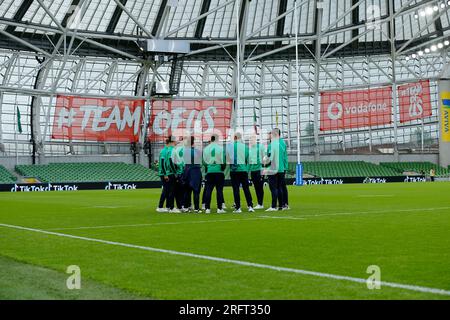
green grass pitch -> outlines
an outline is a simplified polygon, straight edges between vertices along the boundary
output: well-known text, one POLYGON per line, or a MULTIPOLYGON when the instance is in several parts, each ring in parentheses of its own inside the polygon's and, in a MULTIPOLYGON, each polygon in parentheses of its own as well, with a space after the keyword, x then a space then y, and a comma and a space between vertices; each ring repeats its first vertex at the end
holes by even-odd
MULTIPOLYGON (((159 214, 155 212, 160 190, 59 192, 43 193, 0 193, 0 299, 93 299, 146 299, 450 299, 450 183, 402 184, 289 187, 291 211, 266 213, 262 210, 252 214, 159 214), (368 279, 367 266, 378 265, 381 271, 381 289, 370 291, 365 283, 333 278, 333 275, 368 279), (70 264, 81 267, 82 289, 77 291, 65 289, 66 269, 70 264), (384 286, 384 282, 445 290, 445 294, 384 286), (324 273, 331 276, 290 272, 291 269, 324 273), (11 227, 17 226, 63 234, 58 235, 11 227), (247 263, 261 264, 267 268, 247 263), (273 267, 290 268, 277 270, 273 267)), ((229 208, 232 202, 231 190, 226 188, 225 197, 229 208)), ((266 189, 266 207, 270 199, 270 192, 266 189)))

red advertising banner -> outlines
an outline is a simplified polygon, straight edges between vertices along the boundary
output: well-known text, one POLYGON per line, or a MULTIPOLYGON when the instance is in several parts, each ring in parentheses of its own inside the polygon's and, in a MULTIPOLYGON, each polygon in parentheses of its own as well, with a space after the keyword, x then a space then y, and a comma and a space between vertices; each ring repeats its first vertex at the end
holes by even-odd
POLYGON ((214 132, 222 136, 226 135, 227 132, 230 127, 233 99, 222 99, 220 100, 156 100, 152 101, 152 109, 149 130, 149 139, 153 141, 162 141, 170 135, 179 136, 184 136, 188 134, 199 136, 202 140, 209 139, 210 135, 214 132))
POLYGON ((417 83, 412 83, 404 85, 398 86, 399 111, 400 113, 400 122, 402 123, 424 118, 428 117, 432 115, 431 99, 430 92, 430 84, 429 80, 425 80, 417 83))
POLYGON ((57 100, 52 132, 52 139, 59 139, 93 141, 124 142, 137 142, 139 138, 145 102, 144 100, 127 100, 96 98, 88 98, 59 95, 57 100))
POLYGON ((392 123, 392 87, 384 87, 375 89, 348 91, 326 92, 321 92, 320 127, 321 131, 337 130, 341 129, 354 128, 369 127, 388 124, 392 123))

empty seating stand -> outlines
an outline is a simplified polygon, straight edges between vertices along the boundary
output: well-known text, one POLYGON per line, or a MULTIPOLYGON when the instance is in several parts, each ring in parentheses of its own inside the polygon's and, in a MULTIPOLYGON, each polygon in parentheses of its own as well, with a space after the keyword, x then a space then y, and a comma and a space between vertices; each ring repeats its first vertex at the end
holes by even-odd
POLYGON ((430 162, 385 162, 380 164, 381 166, 391 168, 397 171, 401 174, 409 172, 420 174, 424 174, 428 175, 431 169, 435 169, 436 176, 449 176, 450 172, 448 168, 444 168, 440 166, 430 162))
POLYGON ((17 179, 14 175, 9 172, 6 168, 0 165, 0 183, 5 184, 15 183, 17 179))
POLYGON ((159 179, 156 171, 148 169, 141 165, 136 164, 116 163, 52 163, 47 165, 20 165, 16 166, 16 171, 20 174, 26 177, 35 177, 43 182, 102 182, 148 181, 154 181, 159 179))
MULTIPOLYGON (((16 166, 16 171, 24 177, 33 177, 43 182, 107 182, 146 181, 160 181, 156 170, 146 168, 141 165, 116 162, 117 163, 53 163, 46 165, 20 165, 16 166)), ((303 162, 304 170, 304 174, 322 178, 355 177, 381 177, 398 176, 410 172, 415 172, 420 175, 423 172, 429 174, 431 168, 435 169, 437 176, 449 176, 449 169, 440 167, 430 162, 413 162, 391 163, 383 163, 379 165, 362 161, 319 161, 317 162, 303 162)), ((4 168, 0 166, 0 183, 14 183, 17 178, 4 168)), ((295 178, 296 163, 290 163, 286 177, 291 178, 295 178)), ((227 179, 229 179, 229 168, 228 165, 225 174, 227 179)))
MULTIPOLYGON (((305 174, 323 178, 346 177, 376 177, 399 176, 398 172, 392 168, 380 166, 375 164, 362 161, 319 161, 315 162, 303 162, 304 169, 303 170, 305 174)), ((295 176, 295 171, 296 163, 290 163, 289 168, 288 177, 295 176)))

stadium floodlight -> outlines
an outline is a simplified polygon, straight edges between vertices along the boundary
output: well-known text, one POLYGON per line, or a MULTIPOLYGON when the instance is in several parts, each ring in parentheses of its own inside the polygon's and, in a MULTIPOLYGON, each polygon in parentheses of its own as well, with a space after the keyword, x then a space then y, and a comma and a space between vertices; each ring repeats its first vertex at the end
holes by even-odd
POLYGON ((445 40, 444 43, 445 46, 449 46, 450 45, 450 41, 449 40, 445 40))
POLYGON ((445 9, 445 3, 441 3, 440 5, 441 9, 445 9))
POLYGON ((425 53, 428 53, 426 54, 430 53, 430 49, 429 48, 425 48, 424 52, 425 50, 425 53))
POLYGON ((417 19, 419 18, 419 16, 416 12, 416 14, 414 14, 414 18, 417 19))
POLYGON ((405 58, 406 61, 409 61, 410 59, 409 55, 408 57, 407 55, 405 58))
POLYGON ((424 54, 424 53, 421 49, 419 52, 418 50, 418 55, 421 56, 425 55, 424 54))
POLYGON ((437 46, 440 50, 441 49, 444 47, 443 43, 438 43, 437 46))
POLYGON ((431 51, 435 52, 436 50, 437 52, 437 46, 436 45, 432 45, 431 47, 431 51))
POLYGON ((427 7, 425 10, 426 14, 429 15, 433 14, 433 8, 431 7, 427 7))
POLYGON ((426 15, 426 12, 424 11, 420 11, 419 14, 422 18, 423 17, 426 15))
POLYGON ((412 59, 414 59, 418 56, 414 53, 411 55, 412 59))
POLYGON ((436 4, 434 7, 433 5, 433 9, 436 13, 439 9, 439 8, 436 4))

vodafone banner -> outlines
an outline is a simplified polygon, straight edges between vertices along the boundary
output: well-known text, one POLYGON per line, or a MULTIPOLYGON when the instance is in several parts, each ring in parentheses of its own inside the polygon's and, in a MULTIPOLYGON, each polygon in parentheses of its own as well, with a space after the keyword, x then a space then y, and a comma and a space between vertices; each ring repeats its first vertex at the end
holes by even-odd
POLYGON ((412 83, 404 85, 398 86, 398 96, 399 102, 400 122, 402 123, 407 122, 428 117, 432 115, 432 111, 430 93, 430 84, 429 80, 425 80, 417 83, 412 83))
POLYGON ((321 92, 320 130, 325 131, 352 128, 368 127, 388 124, 392 123, 392 87, 385 87, 373 89, 350 91, 326 92, 321 92))
POLYGON ((56 107, 53 124, 52 139, 59 139, 93 141, 126 142, 137 142, 139 138, 145 102, 144 100, 128 100, 93 98, 87 98, 59 95, 57 99, 56 107))
POLYGON ((149 130, 149 139, 153 141, 162 141, 170 135, 179 136, 184 136, 188 134, 192 134, 198 136, 202 139, 208 139, 213 132, 223 136, 226 134, 230 126, 233 99, 222 99, 220 100, 156 100, 152 101, 152 109, 149 130))

